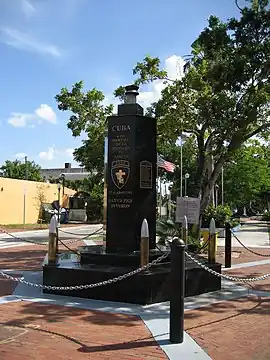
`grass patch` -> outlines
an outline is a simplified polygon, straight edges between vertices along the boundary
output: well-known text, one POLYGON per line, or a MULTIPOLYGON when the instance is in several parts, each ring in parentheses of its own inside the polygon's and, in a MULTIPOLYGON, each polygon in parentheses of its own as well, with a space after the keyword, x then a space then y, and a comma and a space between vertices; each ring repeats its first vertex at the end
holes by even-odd
POLYGON ((22 228, 29 229, 44 229, 48 228, 48 224, 35 223, 33 224, 13 224, 1 225, 0 223, 0 227, 2 227, 8 229, 24 229, 22 228))
POLYGON ((103 236, 101 235, 97 236, 90 236, 86 239, 89 240, 91 240, 99 242, 103 241, 103 236))

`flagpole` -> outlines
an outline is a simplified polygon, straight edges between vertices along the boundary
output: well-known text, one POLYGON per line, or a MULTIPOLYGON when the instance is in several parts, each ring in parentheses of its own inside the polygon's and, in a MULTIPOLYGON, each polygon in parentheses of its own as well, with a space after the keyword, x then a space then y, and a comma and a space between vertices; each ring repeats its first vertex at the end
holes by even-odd
POLYGON ((221 190, 222 199, 221 202, 223 207, 224 203, 224 168, 222 165, 221 176, 221 185, 222 189, 221 190))
POLYGON ((160 216, 161 218, 162 204, 162 181, 160 176, 160 216))
POLYGON ((180 197, 184 196, 183 195, 182 189, 183 179, 183 159, 182 138, 182 132, 180 136, 181 141, 180 148, 180 197))
POLYGON ((165 188, 165 192, 164 196, 165 194, 165 198, 166 204, 165 202, 166 206, 166 216, 168 219, 168 206, 167 191, 167 186, 166 181, 164 182, 165 188))
POLYGON ((157 208, 159 208, 159 198, 158 194, 159 188, 159 180, 158 171, 159 167, 157 162, 157 168, 156 172, 157 170, 156 180, 157 194, 157 199, 156 197, 157 203, 157 208))

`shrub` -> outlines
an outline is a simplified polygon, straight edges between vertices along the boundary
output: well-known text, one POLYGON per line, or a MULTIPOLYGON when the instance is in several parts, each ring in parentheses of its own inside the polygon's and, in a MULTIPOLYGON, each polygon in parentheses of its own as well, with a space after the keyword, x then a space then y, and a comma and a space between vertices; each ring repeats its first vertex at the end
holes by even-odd
POLYGON ((215 221, 216 227, 224 227, 225 223, 225 222, 229 221, 232 215, 232 212, 229 206, 218 205, 216 208, 212 205, 211 205, 206 208, 206 209, 203 214, 202 219, 202 227, 207 228, 209 227, 211 219, 212 217, 215 221))
POLYGON ((267 212, 263 214, 262 219, 262 221, 270 221, 270 211, 267 211, 267 212))

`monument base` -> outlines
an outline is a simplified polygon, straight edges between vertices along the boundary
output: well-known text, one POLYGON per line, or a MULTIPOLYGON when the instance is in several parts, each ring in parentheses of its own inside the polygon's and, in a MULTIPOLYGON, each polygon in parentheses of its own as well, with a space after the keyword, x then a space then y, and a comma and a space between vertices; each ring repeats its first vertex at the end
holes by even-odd
MULTIPOLYGON (((97 265, 128 266, 130 267, 135 266, 136 268, 140 267, 140 251, 135 251, 131 253, 107 253, 101 244, 92 246, 83 246, 78 249, 80 253, 80 265, 93 264, 97 265)), ((149 254, 149 263, 161 256, 164 253, 160 250, 156 249, 150 249, 149 254)), ((167 262, 170 261, 170 256, 163 261, 167 262)), ((168 249, 164 248, 164 252, 168 249)))
MULTIPOLYGON (((147 272, 142 272, 117 282, 100 286, 90 289, 66 291, 48 290, 44 290, 45 293, 85 298, 139 304, 144 305, 167 301, 170 299, 170 262, 165 262, 160 264, 152 266, 147 272)), ((71 286, 88 284, 102 282, 119 276, 134 270, 138 267, 131 264, 112 265, 104 264, 80 264, 76 255, 72 254, 63 254, 59 259, 59 266, 55 267, 49 267, 44 264, 43 269, 43 284, 53 286, 71 286)), ((209 273, 186 257, 186 274, 185 296, 192 296, 221 289, 221 279, 209 273)), ((221 271, 221 264, 207 264, 204 258, 199 259, 210 268, 220 273, 221 271)), ((95 262, 99 262, 102 257, 98 256, 95 262)), ((107 257, 106 255, 101 262, 107 257)))

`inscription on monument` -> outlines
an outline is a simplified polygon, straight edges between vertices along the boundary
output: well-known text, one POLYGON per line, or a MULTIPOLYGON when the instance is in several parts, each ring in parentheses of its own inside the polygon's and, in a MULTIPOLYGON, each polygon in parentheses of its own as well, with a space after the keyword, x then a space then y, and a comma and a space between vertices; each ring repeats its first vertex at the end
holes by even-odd
POLYGON ((124 188, 128 183, 130 176, 130 168, 129 155, 131 150, 130 141, 130 136, 131 126, 127 124, 121 124, 117 125, 112 125, 111 129, 112 131, 112 137, 110 138, 111 146, 111 178, 113 183, 117 190, 110 192, 110 208, 115 209, 129 209, 133 202, 132 195, 132 191, 125 191, 124 188))
POLYGON ((121 132, 126 131, 130 131, 131 129, 130 125, 122 124, 118 125, 113 125, 112 127, 112 131, 119 131, 121 132))
POLYGON ((111 148, 113 156, 115 156, 117 153, 118 157, 120 154, 126 156, 126 153, 131 150, 130 149, 128 136, 124 134, 120 134, 122 135, 117 135, 113 138, 111 140, 111 148))
POLYGON ((115 198, 111 200, 111 208, 118 208, 125 209, 130 208, 131 205, 133 200, 128 198, 115 198))
POLYGON ((140 188, 143 189, 152 189, 152 163, 148 161, 141 161, 140 164, 140 188))

